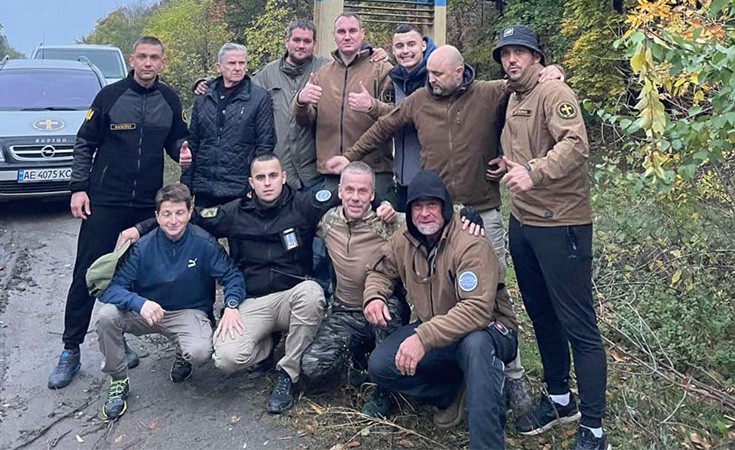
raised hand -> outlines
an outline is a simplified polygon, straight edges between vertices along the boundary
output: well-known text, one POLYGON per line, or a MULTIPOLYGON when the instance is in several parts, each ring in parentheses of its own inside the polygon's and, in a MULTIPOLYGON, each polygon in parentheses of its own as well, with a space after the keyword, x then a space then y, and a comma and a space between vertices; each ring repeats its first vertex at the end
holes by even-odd
POLYGON ((364 86, 362 81, 359 81, 360 88, 357 92, 353 92, 349 93, 348 97, 348 101, 350 108, 354 111, 366 113, 371 108, 372 104, 373 97, 364 86))
POLYGON ((322 92, 322 88, 316 84, 316 78, 314 73, 311 73, 308 81, 304 87, 299 93, 297 99, 298 103, 302 104, 317 104, 321 96, 322 92))
POLYGON ((188 146, 188 141, 184 141, 180 149, 179 158, 179 164, 181 169, 184 170, 188 169, 191 165, 192 161, 192 154, 188 146))

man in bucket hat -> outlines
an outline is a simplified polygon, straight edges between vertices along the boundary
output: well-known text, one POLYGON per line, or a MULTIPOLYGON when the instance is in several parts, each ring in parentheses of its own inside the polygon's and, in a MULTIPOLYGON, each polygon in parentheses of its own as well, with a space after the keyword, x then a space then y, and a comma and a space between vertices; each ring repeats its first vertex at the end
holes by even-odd
POLYGON ((507 172, 501 181, 511 192, 512 203, 509 230, 509 245, 523 302, 533 324, 544 370, 544 379, 550 396, 542 395, 536 409, 517 420, 516 428, 523 435, 537 435, 557 424, 581 420, 573 450, 605 450, 609 448, 600 423, 605 412, 606 358, 596 320, 591 290, 592 216, 587 160, 589 152, 586 131, 574 92, 565 84, 553 80, 540 84, 538 78, 544 59, 535 34, 526 26, 514 25, 504 29, 493 53, 493 58, 501 64, 509 79, 507 86, 511 93, 501 140, 507 172), (578 410, 576 399, 569 389, 570 347, 574 356, 576 377, 581 402, 578 410))

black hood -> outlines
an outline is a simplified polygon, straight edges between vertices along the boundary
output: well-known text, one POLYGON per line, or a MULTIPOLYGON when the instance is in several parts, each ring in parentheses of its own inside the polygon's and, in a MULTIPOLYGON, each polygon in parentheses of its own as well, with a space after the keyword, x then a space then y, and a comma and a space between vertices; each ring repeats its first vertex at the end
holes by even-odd
POLYGON ((414 177, 407 187, 407 205, 406 210, 408 215, 407 220, 407 228, 411 235, 423 242, 426 241, 424 237, 415 227, 410 216, 411 206, 414 201, 423 198, 436 198, 443 202, 442 214, 445 221, 444 228, 451 222, 453 214, 453 201, 443 182, 435 172, 427 170, 420 170, 414 177))

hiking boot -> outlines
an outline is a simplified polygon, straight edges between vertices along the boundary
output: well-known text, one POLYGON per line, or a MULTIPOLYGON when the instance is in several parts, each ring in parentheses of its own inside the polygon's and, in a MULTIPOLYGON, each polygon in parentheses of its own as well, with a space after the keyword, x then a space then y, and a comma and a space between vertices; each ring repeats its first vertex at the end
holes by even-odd
POLYGON ((518 418, 519 417, 528 413, 532 410, 533 406, 532 401, 527 390, 526 384, 523 378, 515 379, 507 378, 505 383, 506 391, 506 404, 508 408, 513 410, 518 418))
POLYGON ((103 407, 103 417, 107 420, 115 420, 123 415, 127 409, 127 399, 129 392, 129 379, 127 376, 126 378, 119 380, 110 379, 107 398, 103 407))
POLYGON ((458 391, 454 399, 450 405, 444 409, 438 409, 433 416, 433 421, 436 427, 440 429, 446 429, 451 428, 459 424, 463 419, 465 411, 465 402, 466 398, 465 393, 465 385, 463 384, 458 391))
POLYGON ((376 386, 372 392, 368 400, 364 405, 361 411, 363 415, 376 418, 383 417, 387 417, 392 407, 392 398, 390 392, 381 388, 376 386))
POLYGON ((289 375, 284 370, 279 368, 276 371, 277 378, 267 406, 269 412, 275 414, 280 414, 286 411, 292 407, 294 402, 293 395, 293 383, 289 375))
POLYGON ((69 385, 80 368, 81 367, 80 356, 80 350, 78 348, 74 350, 64 350, 61 354, 57 364, 51 373, 48 380, 48 388, 53 389, 60 389, 69 385))
POLYGON ((532 411, 518 418, 516 422, 516 430, 523 435, 537 435, 546 431, 556 425, 578 421, 581 415, 577 406, 576 396, 570 393, 570 401, 568 405, 564 406, 554 403, 547 395, 542 395, 538 404, 532 411))
POLYGON ((600 438, 595 437, 592 431, 585 427, 580 426, 577 432, 575 443, 571 450, 611 450, 612 448, 607 442, 607 438, 604 433, 600 438))
POLYGON ((192 375, 193 369, 192 365, 187 361, 184 358, 182 354, 181 349, 177 347, 175 358, 170 372, 170 377, 171 381, 175 383, 179 383, 183 382, 188 379, 192 375))
POLYGON ((359 390, 365 382, 369 382, 369 376, 367 372, 368 371, 356 369, 350 369, 348 376, 348 384, 354 388, 359 390))
POLYGON ((129 347, 125 339, 123 339, 125 355, 126 360, 128 369, 131 369, 136 367, 140 364, 140 360, 139 356, 133 349, 129 347))

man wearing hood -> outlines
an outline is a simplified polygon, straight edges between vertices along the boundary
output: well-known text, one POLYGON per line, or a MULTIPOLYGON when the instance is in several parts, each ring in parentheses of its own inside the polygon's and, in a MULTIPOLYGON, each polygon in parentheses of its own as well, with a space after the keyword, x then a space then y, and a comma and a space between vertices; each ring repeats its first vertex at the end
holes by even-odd
POLYGON ((591 287, 592 238, 592 215, 587 160, 589 152, 586 130, 574 92, 566 84, 553 81, 539 85, 537 79, 544 58, 535 35, 529 27, 514 25, 504 29, 493 53, 494 59, 502 65, 509 78, 508 89, 512 90, 501 140, 508 172, 501 181, 511 191, 512 201, 509 235, 510 250, 524 304, 534 327, 549 396, 543 395, 534 411, 519 418, 515 426, 521 434, 536 435, 557 424, 581 420, 573 450, 605 450, 609 447, 600 423, 605 411, 606 357, 596 320, 591 287), (569 389, 570 347, 574 356, 575 371, 581 403, 578 410, 576 399, 569 389))
POLYGON ((363 309, 368 322, 379 324, 389 317, 387 301, 397 282, 403 283, 418 320, 399 329, 376 347, 369 359, 369 376, 381 388, 419 398, 440 408, 434 415, 434 423, 443 429, 453 426, 462 420, 465 401, 467 405, 471 449, 504 449, 503 425, 505 421, 504 365, 515 358, 517 347, 516 323, 510 301, 502 283, 504 272, 488 239, 471 236, 463 230, 459 215, 453 211, 451 197, 438 175, 430 171, 422 170, 417 173, 409 185, 407 196, 408 216, 406 229, 391 237, 369 269, 365 284, 363 309))
MULTIPOLYGON (((418 89, 368 130, 344 155, 331 158, 327 165, 328 170, 338 174, 349 161, 359 159, 408 125, 415 127, 420 148, 420 167, 438 173, 455 201, 478 211, 482 217, 487 235, 495 250, 501 265, 505 268, 505 241, 503 224, 499 209, 501 202, 498 180, 503 175, 487 178, 489 165, 500 162, 498 147, 508 95, 504 80, 476 81, 473 67, 464 63, 461 53, 453 46, 446 45, 438 48, 428 57, 426 65, 428 77, 425 89, 418 89)), ((525 412, 531 405, 523 379, 523 369, 519 358, 508 367, 509 395, 512 408, 517 412, 525 412)), ((551 66, 540 75, 540 80, 563 77, 558 68, 551 66)))
MULTIPOLYGON (((425 86, 427 81, 427 73, 426 64, 429 57, 436 47, 430 37, 421 35, 420 30, 413 24, 401 24, 395 30, 392 41, 392 52, 397 64, 389 73, 394 89, 396 106, 402 102, 415 91, 425 86)), ((394 134, 394 173, 396 181, 397 199, 396 209, 405 213, 407 186, 420 167, 419 157, 420 149, 416 128, 411 124, 407 124, 394 134)))
MULTIPOLYGON (((335 189, 339 182, 339 177, 328 172, 324 165, 330 157, 344 153, 380 117, 392 109, 392 85, 387 75, 392 67, 388 61, 371 61, 372 48, 363 47, 364 31, 359 17, 352 13, 342 13, 335 19, 333 32, 337 49, 332 53, 333 61, 323 67, 315 74, 310 74, 309 80, 296 96, 293 105, 293 111, 297 124, 306 127, 316 127, 317 170, 325 176, 324 189, 335 189)), ((389 142, 383 142, 370 152, 366 152, 361 159, 376 172, 376 196, 391 201, 394 197, 393 180, 393 151, 389 142)))

